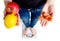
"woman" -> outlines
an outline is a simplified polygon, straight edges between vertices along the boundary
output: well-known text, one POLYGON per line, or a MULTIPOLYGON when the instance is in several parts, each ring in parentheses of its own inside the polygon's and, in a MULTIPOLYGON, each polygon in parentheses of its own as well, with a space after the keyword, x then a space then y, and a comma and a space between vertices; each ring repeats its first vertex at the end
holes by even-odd
MULTIPOLYGON (((38 21, 38 17, 41 16, 42 16, 43 12, 48 12, 50 10, 50 12, 54 13, 52 12, 53 10, 52 11, 53 5, 53 0, 12 0, 12 2, 16 2, 20 7, 19 14, 20 14, 20 18, 21 18, 23 22, 26 27, 26 28, 23 33, 25 33, 23 34, 27 36, 28 33, 27 32, 29 27, 32 33, 32 36, 34 36, 36 32, 34 28, 33 28, 37 22, 38 21), (31 17, 30 16, 29 12, 31 12, 31 17), (31 20, 29 19, 31 18, 31 20), (50 9, 49 8, 50 6, 50 9), (51 9, 51 7, 52 7, 52 8, 51 9), (48 9, 49 9, 49 10, 48 11, 48 9)), ((41 23, 42 26, 47 24, 47 20, 45 20, 41 18, 41 21, 44 21, 42 22, 41 23), (44 22, 44 23, 43 24, 43 22, 44 22)), ((7 0, 5 0, 5 1, 6 1, 7 0)), ((46 15, 47 15, 47 14, 46 13, 46 15)))

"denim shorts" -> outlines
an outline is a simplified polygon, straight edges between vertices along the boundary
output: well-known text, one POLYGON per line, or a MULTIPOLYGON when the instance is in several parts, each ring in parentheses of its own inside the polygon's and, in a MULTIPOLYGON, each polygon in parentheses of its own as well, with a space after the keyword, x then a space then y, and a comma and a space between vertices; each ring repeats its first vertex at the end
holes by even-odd
POLYGON ((37 22, 38 20, 38 18, 41 14, 42 10, 44 6, 44 4, 40 5, 39 7, 35 8, 26 9, 24 8, 20 8, 19 12, 20 18, 21 18, 23 22, 27 29, 29 27, 33 28, 37 22), (31 12, 31 17, 30 16, 29 12, 31 12), (31 20, 29 19, 31 18, 31 20))

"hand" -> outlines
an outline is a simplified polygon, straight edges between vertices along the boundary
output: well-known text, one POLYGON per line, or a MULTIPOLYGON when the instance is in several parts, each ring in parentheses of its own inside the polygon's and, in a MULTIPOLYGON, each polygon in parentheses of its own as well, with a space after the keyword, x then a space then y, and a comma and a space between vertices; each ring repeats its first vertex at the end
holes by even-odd
MULTIPOLYGON (((47 21, 45 17, 41 15, 40 18, 39 16, 41 26, 46 26, 48 22, 48 19, 47 21)), ((43 15, 45 12, 42 12, 43 15)), ((45 13, 45 15, 46 15, 46 14, 45 13)))
POLYGON ((49 6, 48 8, 48 12, 53 18, 54 8, 53 6, 49 6))
POLYGON ((3 19, 5 19, 6 15, 6 10, 4 10, 4 15, 3 19))
POLYGON ((42 27, 43 26, 46 26, 48 22, 47 20, 42 19, 40 23, 42 27))
POLYGON ((19 19, 19 13, 16 14, 17 20, 16 26, 19 26, 19 21, 20 17, 19 19))
POLYGON ((16 26, 19 26, 19 21, 17 20, 16 26))
POLYGON ((40 17, 38 18, 42 21, 40 22, 41 26, 46 26, 48 22, 48 21, 52 21, 53 13, 53 7, 52 6, 48 6, 48 4, 44 4, 46 5, 44 6, 40 17))

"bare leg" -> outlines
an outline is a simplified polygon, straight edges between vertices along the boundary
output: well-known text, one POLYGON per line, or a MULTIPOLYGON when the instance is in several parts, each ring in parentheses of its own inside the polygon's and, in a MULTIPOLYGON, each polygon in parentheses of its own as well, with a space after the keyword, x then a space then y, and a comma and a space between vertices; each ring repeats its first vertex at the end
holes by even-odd
POLYGON ((28 34, 28 28, 25 28, 23 32, 23 34, 27 36, 28 34))
POLYGON ((36 34, 36 30, 34 28, 30 28, 31 31, 33 36, 36 34))

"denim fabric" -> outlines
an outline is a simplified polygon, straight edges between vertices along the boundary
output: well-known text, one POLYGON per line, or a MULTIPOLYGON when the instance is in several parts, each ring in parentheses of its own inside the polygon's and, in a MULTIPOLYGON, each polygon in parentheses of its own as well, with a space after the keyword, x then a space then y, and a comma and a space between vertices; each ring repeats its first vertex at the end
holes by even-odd
POLYGON ((42 9, 44 5, 45 4, 38 6, 40 7, 34 8, 30 8, 30 10, 24 8, 20 8, 19 13, 20 17, 27 28, 30 27, 32 27, 33 28, 37 22, 38 20, 38 18, 41 14, 42 9), (29 21, 30 17, 29 11, 30 13, 31 11, 31 21, 29 21))

